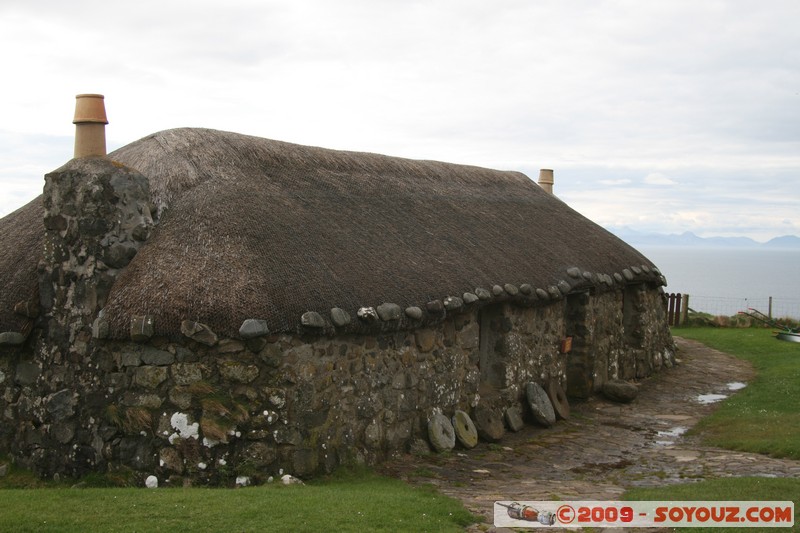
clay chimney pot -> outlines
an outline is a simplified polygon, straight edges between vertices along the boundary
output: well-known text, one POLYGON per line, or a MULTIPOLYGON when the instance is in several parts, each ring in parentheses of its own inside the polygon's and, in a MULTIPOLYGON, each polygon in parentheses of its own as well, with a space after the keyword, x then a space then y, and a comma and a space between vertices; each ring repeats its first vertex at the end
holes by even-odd
POLYGON ((104 96, 99 94, 78 94, 76 98, 76 108, 73 122, 76 126, 74 157, 77 158, 93 156, 106 156, 105 126, 108 122, 104 105, 104 96))
POLYGON ((547 192, 551 194, 553 193, 554 177, 552 169, 540 169, 538 184, 547 192))
POLYGON ((76 106, 73 124, 87 123, 97 123, 108 124, 104 103, 104 96, 99 94, 80 94, 76 96, 76 106))

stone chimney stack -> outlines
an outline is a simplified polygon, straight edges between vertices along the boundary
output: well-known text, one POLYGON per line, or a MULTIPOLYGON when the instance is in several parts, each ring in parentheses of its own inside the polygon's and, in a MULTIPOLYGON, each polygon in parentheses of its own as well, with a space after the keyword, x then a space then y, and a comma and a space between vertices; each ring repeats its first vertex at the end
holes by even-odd
POLYGON ((74 158, 80 158, 92 156, 106 156, 105 126, 108 122, 104 105, 104 96, 99 94, 78 94, 76 98, 75 114, 73 122, 76 126, 74 153, 74 158))
POLYGON ((551 169, 540 169, 538 181, 538 185, 548 193, 553 194, 553 187, 554 183, 553 170, 551 169))
POLYGON ((107 122, 102 95, 84 94, 77 96, 74 122, 76 126, 75 157, 59 168, 45 175, 42 199, 45 233, 43 258, 38 267, 40 305, 51 346, 57 346, 54 362, 60 365, 68 353, 80 358, 87 354, 92 338, 101 339, 108 335, 108 328, 100 315, 115 279, 134 257, 149 235, 154 223, 151 212, 149 182, 140 172, 107 158, 104 129, 107 122))

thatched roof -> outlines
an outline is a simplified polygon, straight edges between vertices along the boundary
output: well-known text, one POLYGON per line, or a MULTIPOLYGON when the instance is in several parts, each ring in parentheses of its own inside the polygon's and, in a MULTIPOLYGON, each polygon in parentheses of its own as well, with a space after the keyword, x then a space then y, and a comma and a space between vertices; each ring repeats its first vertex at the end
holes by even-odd
POLYGON ((299 330, 301 315, 313 310, 328 320, 331 308, 343 308, 354 320, 349 329, 358 329, 357 309, 391 302, 403 309, 413 305, 425 310, 426 302, 508 284, 547 289, 565 280, 572 285, 608 282, 625 269, 646 267, 644 276, 653 265, 638 252, 541 189, 525 175, 468 166, 307 147, 237 134, 203 129, 175 129, 154 134, 112 152, 109 157, 139 171, 150 179, 152 199, 164 213, 150 238, 116 281, 104 311, 114 337, 125 338, 133 315, 152 315, 157 334, 177 335, 184 319, 207 324, 219 334, 235 336, 245 318, 264 319, 272 332, 299 330), (584 272, 604 274, 587 279, 584 272))
POLYGON ((27 333, 32 324, 32 319, 14 311, 16 304, 25 302, 36 303, 39 299, 37 265, 42 258, 44 234, 42 198, 38 197, 24 206, 0 220, 0 332, 10 331, 27 333))

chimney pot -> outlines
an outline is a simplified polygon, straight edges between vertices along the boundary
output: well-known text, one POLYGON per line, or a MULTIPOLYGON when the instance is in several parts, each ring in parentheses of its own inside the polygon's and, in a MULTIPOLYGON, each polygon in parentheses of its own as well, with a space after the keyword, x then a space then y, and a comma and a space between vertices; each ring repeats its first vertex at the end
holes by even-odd
POLYGON ((547 192, 553 195, 553 187, 554 183, 553 170, 551 169, 540 169, 539 177, 538 182, 539 186, 547 192))
POLYGON ((73 122, 76 126, 74 158, 93 156, 106 156, 105 126, 108 122, 104 104, 104 96, 99 94, 78 94, 76 98, 75 114, 73 122))

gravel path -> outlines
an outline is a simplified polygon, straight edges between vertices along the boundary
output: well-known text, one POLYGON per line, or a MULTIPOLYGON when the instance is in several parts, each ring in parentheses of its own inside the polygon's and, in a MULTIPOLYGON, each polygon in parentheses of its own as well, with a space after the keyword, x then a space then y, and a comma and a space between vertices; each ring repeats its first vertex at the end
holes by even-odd
POLYGON ((800 477, 800 462, 702 446, 697 438, 683 433, 716 408, 716 404, 699 401, 711 394, 729 396, 739 387, 752 379, 753 371, 748 363, 695 342, 677 338, 679 364, 642 381, 638 397, 630 404, 614 404, 600 397, 572 405, 572 415, 549 429, 527 426, 519 433, 507 433, 499 444, 480 443, 472 450, 456 449, 450 454, 421 456, 406 455, 382 466, 384 472, 417 484, 433 484, 443 493, 462 500, 467 508, 484 518, 485 523, 472 526, 469 531, 491 531, 493 502, 499 500, 615 500, 630 486, 659 486, 707 478, 732 476, 800 477))

